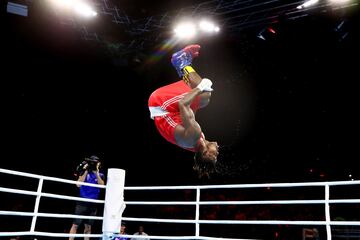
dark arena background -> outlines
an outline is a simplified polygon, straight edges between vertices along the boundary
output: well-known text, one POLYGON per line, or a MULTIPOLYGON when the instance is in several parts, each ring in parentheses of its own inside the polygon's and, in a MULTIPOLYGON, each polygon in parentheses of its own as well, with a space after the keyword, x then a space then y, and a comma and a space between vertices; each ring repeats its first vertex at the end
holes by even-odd
MULTIPOLYGON (((0 0, 0 4, 1 153, 1 168, 75 180, 75 169, 86 156, 97 155, 103 162, 102 170, 105 174, 108 168, 126 169, 126 186, 160 186, 337 181, 359 180, 359 93, 359 2, 355 0, 344 1, 244 0, 181 1, 95 0, 83 1, 92 6, 91 12, 69 11, 64 1, 48 0, 0 0), (180 80, 170 61, 172 54, 189 44, 201 44, 200 56, 193 61, 193 67, 202 77, 212 79, 214 91, 209 106, 197 112, 196 117, 207 139, 217 141, 220 146, 219 164, 222 170, 207 179, 199 179, 193 168, 193 154, 168 142, 158 133, 148 111, 148 98, 156 88, 180 80), (203 19, 214 21, 215 31, 202 32, 197 29, 193 38, 175 35, 174 28, 184 20, 195 24, 203 19)), ((323 208, 315 205, 227 206, 205 207, 199 216, 204 219, 244 219, 323 220, 323 208)), ((202 234, 219 237, 270 239, 304 239, 302 233, 303 226, 275 225, 226 225, 214 226, 210 224, 202 228, 202 234)), ((267 188, 255 190, 224 190, 208 191, 201 197, 205 200, 222 200, 281 199, 298 198, 321 199, 324 191, 283 191, 267 188)), ((123 215, 141 217, 192 218, 192 207, 158 206, 154 209, 132 206, 128 206, 123 215)), ((158 223, 143 223, 148 235, 189 235, 194 226, 158 223)), ((34 198, 1 193, 1 210, 33 211, 34 198)), ((131 192, 125 194, 125 200, 194 200, 194 192, 138 194, 131 192)), ((0 216, 0 231, 24 231, 32 221, 29 217, 0 216)), ((38 227, 42 231, 69 233, 72 219, 39 219, 38 227)), ((73 214, 74 202, 44 199, 40 211, 73 214)), ((0 187, 36 190, 37 181, 1 175, 0 187)), ((353 204, 352 209, 342 206, 333 210, 332 219, 360 220, 360 204, 353 204)), ((52 193, 77 196, 78 190, 75 186, 50 183, 43 188, 52 193)), ((341 198, 349 193, 353 199, 359 198, 359 186, 333 192, 341 198)), ((360 228, 338 228, 344 236, 360 239, 360 228)), ((137 231, 137 222, 127 222, 127 230, 130 235, 137 231)), ((319 226, 320 239, 326 239, 325 227, 319 226)), ((101 232, 101 223, 97 222, 92 232, 101 232)), ((17 239, 35 239, 29 235, 17 239)), ((36 237, 36 239, 54 239, 50 237, 36 237)))

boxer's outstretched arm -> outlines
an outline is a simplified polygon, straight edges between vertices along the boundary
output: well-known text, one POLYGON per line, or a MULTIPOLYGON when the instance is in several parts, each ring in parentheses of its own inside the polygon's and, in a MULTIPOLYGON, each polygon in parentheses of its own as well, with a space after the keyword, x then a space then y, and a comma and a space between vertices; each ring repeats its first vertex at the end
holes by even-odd
POLYGON ((181 99, 178 104, 179 104, 180 115, 182 120, 182 125, 178 125, 175 130, 175 137, 178 143, 182 146, 187 147, 191 147, 195 146, 197 142, 201 135, 201 127, 196 121, 194 113, 190 107, 191 104, 198 95, 203 92, 198 88, 194 88, 181 99))
POLYGON ((179 105, 180 115, 182 119, 182 125, 178 125, 175 130, 175 137, 178 143, 179 144, 186 147, 191 147, 195 146, 197 142, 201 135, 201 129, 200 125, 196 122, 194 113, 191 108, 191 104, 197 96, 205 92, 211 92, 212 90, 211 85, 212 87, 212 82, 208 79, 203 79, 198 85, 189 92, 179 101, 179 105))

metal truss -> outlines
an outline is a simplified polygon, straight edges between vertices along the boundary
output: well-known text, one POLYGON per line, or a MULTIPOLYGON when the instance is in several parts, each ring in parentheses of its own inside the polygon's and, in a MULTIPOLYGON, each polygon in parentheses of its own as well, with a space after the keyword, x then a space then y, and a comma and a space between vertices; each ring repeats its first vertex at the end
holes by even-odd
MULTIPOLYGON (((116 44, 118 51, 122 51, 126 53, 143 50, 148 45, 153 45, 159 43, 163 38, 165 32, 170 30, 173 23, 186 17, 196 19, 204 17, 215 20, 221 28, 229 33, 238 32, 248 28, 252 28, 276 23, 284 19, 288 19, 292 20, 308 16, 313 10, 320 11, 327 11, 335 8, 330 6, 329 2, 325 0, 320 0, 315 6, 308 8, 298 9, 297 7, 307 0, 212 0, 203 2, 198 4, 172 11, 168 11, 162 14, 141 19, 135 19, 125 13, 125 11, 117 7, 112 0, 89 0, 95 7, 99 15, 105 16, 112 21, 106 24, 117 25, 111 27, 121 26, 127 35, 128 40, 122 40, 118 43, 111 42, 112 45, 116 44)), ((80 22, 75 19, 70 17, 64 18, 58 14, 61 23, 72 26, 80 31, 83 40, 103 42, 109 44, 108 40, 99 31, 90 29, 84 22, 80 22)), ((343 4, 342 8, 358 4, 356 2, 350 3, 345 6, 343 4)), ((30 3, 33 0, 22 0, 30 3)))
MULTIPOLYGON (((329 3, 329 1, 323 0, 309 8, 298 9, 297 7, 307 0, 215 0, 205 1, 205 2, 173 11, 169 11, 157 16, 152 16, 142 19, 132 19, 125 15, 123 11, 119 15, 119 11, 115 6, 109 7, 109 0, 102 0, 102 5, 106 6, 104 12, 113 15, 113 22, 120 24, 124 24, 128 26, 127 30, 129 34, 137 38, 130 43, 134 46, 138 46, 132 42, 137 41, 142 47, 148 43, 152 44, 158 43, 161 38, 162 34, 165 30, 170 30, 173 23, 183 18, 199 18, 204 17, 216 20, 221 28, 225 30, 229 33, 234 32, 238 32, 248 28, 252 28, 276 23, 284 19, 293 20, 308 16, 312 12, 328 11, 337 9, 329 3)), ((340 7, 344 8, 358 4, 355 2, 346 4, 340 7)))

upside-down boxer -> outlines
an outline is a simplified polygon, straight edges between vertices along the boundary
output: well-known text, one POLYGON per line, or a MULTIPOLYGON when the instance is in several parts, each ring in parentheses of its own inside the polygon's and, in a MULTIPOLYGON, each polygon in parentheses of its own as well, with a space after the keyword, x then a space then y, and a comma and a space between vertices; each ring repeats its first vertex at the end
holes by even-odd
POLYGON ((194 168, 198 173, 200 177, 207 176, 208 178, 211 173, 215 172, 218 153, 219 155, 217 142, 208 141, 203 133, 199 124, 195 119, 195 115, 198 109, 203 108, 209 104, 212 90, 212 82, 206 78, 202 79, 192 66, 192 60, 199 55, 200 45, 190 45, 173 54, 171 60, 172 64, 177 71, 181 80, 176 82, 159 88, 153 92, 150 96, 148 103, 151 117, 154 121, 159 133, 168 141, 184 149, 195 152, 194 162, 194 168))

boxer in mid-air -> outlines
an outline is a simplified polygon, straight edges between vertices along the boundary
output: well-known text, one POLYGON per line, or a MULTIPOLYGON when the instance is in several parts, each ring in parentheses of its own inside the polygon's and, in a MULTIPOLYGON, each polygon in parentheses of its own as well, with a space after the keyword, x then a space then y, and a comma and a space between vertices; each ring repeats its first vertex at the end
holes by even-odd
POLYGON ((150 95, 148 103, 151 117, 154 121, 157 128, 161 135, 168 141, 184 149, 195 152, 194 162, 194 170, 198 171, 199 177, 208 176, 215 171, 219 147, 217 142, 208 141, 205 137, 199 124, 196 120, 195 115, 198 109, 207 106, 210 100, 212 90, 212 82, 206 78, 202 79, 191 65, 194 58, 199 55, 200 45, 189 45, 172 55, 171 61, 177 72, 181 80, 159 88, 150 95))

